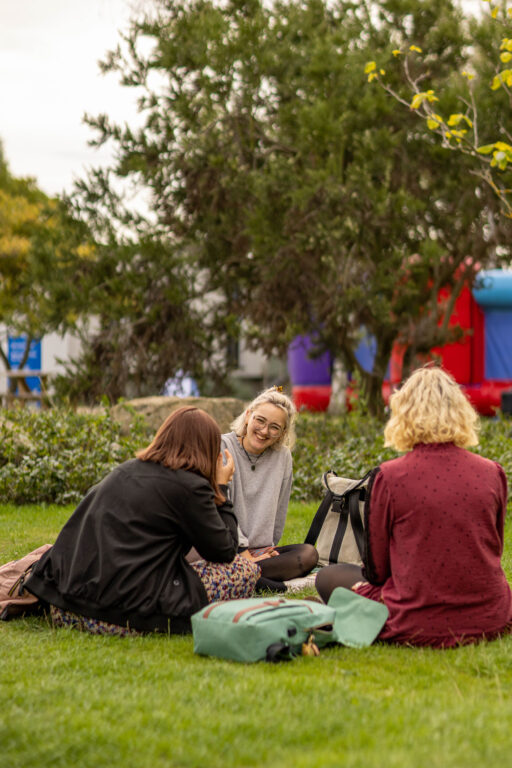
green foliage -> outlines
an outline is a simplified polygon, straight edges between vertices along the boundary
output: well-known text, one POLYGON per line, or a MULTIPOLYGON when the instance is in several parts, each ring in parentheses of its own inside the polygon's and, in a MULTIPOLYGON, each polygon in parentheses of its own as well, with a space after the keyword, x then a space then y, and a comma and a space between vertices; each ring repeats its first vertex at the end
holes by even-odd
MULTIPOLYGON (((160 393, 167 379, 181 373, 193 376, 204 392, 224 381, 226 362, 221 354, 214 356, 214 350, 221 349, 227 335, 226 324, 210 318, 204 294, 204 282, 188 262, 187 254, 180 249, 170 231, 129 217, 118 200, 106 213, 94 196, 93 212, 88 220, 96 241, 95 256, 82 269, 79 279, 70 284, 75 311, 84 320, 81 329, 82 353, 65 365, 65 373, 53 381, 58 396, 74 403, 97 403, 104 395, 114 404, 120 397, 138 397, 160 393), (94 324, 87 323, 93 316, 94 324)), ((85 216, 77 206, 78 196, 67 201, 73 216, 85 216)), ((95 180, 100 186, 101 171, 95 180)), ((110 197, 106 193, 103 202, 110 197)))
MULTIPOLYGON (((340 476, 357 478, 362 477, 369 470, 383 462, 399 455, 395 450, 384 447, 383 431, 384 423, 366 414, 355 411, 339 417, 322 414, 301 413, 297 421, 297 442, 293 452, 294 478, 292 497, 295 501, 320 501, 323 496, 322 474, 332 468, 340 476)), ((480 444, 473 450, 481 455, 498 462, 503 466, 508 479, 509 486, 512 487, 512 419, 500 416, 493 419, 481 419, 480 444)))
POLYGON ((143 446, 146 436, 142 423, 135 420, 129 436, 124 438, 120 433, 120 425, 114 421, 109 411, 105 410, 95 414, 80 414, 68 409, 56 409, 40 411, 19 408, 1 412, 0 425, 0 503, 12 502, 16 504, 35 503, 49 503, 66 504, 78 502, 90 487, 96 483, 118 464, 125 460, 133 457, 135 451, 143 446))
POLYGON ((472 450, 485 457, 500 463, 503 467, 507 476, 509 488, 512 488, 512 419, 508 416, 499 415, 495 418, 491 419, 481 419, 480 441, 478 446, 472 450))
MULTIPOLYGON (((73 219, 60 201, 48 197, 38 188, 33 179, 13 177, 10 173, 0 144, 0 322, 10 333, 27 335, 26 355, 28 355, 30 340, 52 330, 63 330, 74 327, 77 318, 70 285, 79 278, 81 266, 92 257, 94 249, 88 238, 87 226, 73 219)), ((6 368, 10 367, 5 350, 0 347, 0 356, 6 368)))
MULTIPOLYGON (((133 457, 134 453, 148 442, 150 437, 142 419, 134 414, 129 436, 121 436, 120 425, 113 419, 108 407, 95 413, 77 413, 70 409, 60 408, 45 411, 18 409, 0 412, 0 503, 31 504, 41 503, 76 504, 90 487, 121 462, 133 457)), ((377 465, 398 455, 393 449, 385 448, 383 442, 383 423, 359 407, 352 411, 341 416, 302 412, 297 421, 297 440, 293 453, 294 476, 292 502, 307 501, 318 504, 323 496, 322 475, 331 468, 342 476, 358 478, 377 465)), ((475 451, 502 464, 512 488, 512 422, 507 418, 502 417, 494 419, 482 419, 481 441, 475 451)))
POLYGON ((302 412, 297 421, 297 442, 293 452, 294 476, 292 497, 295 501, 316 500, 320 502, 324 492, 321 480, 324 473, 332 468, 340 476, 358 478, 380 463, 397 455, 392 449, 384 448, 383 441, 383 423, 376 418, 351 412, 345 415, 336 417, 325 414, 315 414, 302 412))
POLYGON ((379 68, 375 61, 368 62, 365 69, 369 82, 375 81, 395 99, 422 117, 428 130, 439 137, 442 147, 471 157, 469 172, 479 177, 499 200, 506 218, 512 218, 511 182, 512 146, 510 142, 510 108, 512 104, 512 69, 502 67, 512 60, 512 42, 510 38, 512 22, 512 9, 507 2, 485 0, 489 11, 478 14, 478 18, 468 18, 466 26, 471 36, 471 43, 466 60, 460 60, 443 87, 425 90, 425 83, 431 84, 430 68, 433 56, 438 54, 429 47, 418 48, 410 36, 407 44, 391 52, 397 61, 379 61, 387 69, 379 68), (393 82, 397 69, 401 70, 403 82, 408 86, 406 92, 395 89, 393 82))

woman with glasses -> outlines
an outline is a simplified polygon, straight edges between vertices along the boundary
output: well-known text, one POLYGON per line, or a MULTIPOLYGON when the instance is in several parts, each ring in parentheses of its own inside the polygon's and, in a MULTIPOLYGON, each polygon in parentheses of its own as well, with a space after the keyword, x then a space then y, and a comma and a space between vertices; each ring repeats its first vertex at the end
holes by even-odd
POLYGON ((294 422, 296 417, 296 410, 291 400, 276 386, 261 393, 231 425, 233 431, 222 436, 222 447, 232 455, 235 465, 235 472, 228 488, 228 494, 238 519, 239 533, 239 551, 252 561, 258 562, 263 574, 257 587, 274 591, 286 591, 286 585, 282 582, 308 574, 317 564, 318 554, 313 546, 305 544, 278 546, 284 528, 292 483, 292 459, 290 450, 295 442, 294 422))

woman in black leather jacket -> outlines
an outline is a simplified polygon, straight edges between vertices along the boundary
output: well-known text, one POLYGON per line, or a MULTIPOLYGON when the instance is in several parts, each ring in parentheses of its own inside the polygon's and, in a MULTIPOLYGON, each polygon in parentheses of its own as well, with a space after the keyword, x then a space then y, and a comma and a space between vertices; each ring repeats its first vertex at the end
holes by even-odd
POLYGON ((96 633, 126 634, 135 631, 190 632, 190 616, 212 600, 249 597, 260 574, 259 566, 238 555, 237 521, 225 491, 234 471, 233 459, 227 451, 225 465, 220 452, 220 432, 215 420, 196 407, 183 407, 171 414, 161 426, 151 444, 134 458, 118 466, 86 495, 60 533, 54 545, 37 564, 26 584, 27 588, 50 606, 52 619, 56 625, 74 626, 96 633), (186 562, 186 553, 194 546, 202 559, 193 563, 186 562))

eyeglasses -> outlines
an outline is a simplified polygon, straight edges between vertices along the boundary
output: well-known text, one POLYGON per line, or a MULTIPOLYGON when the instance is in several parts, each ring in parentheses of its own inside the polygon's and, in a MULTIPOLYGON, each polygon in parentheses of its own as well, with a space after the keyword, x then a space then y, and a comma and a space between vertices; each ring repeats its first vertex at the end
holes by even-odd
POLYGON ((268 427, 269 434, 273 437, 277 437, 281 435, 284 429, 283 427, 277 424, 273 423, 268 423, 267 419, 257 414, 253 414, 252 417, 257 426, 261 429, 268 427))

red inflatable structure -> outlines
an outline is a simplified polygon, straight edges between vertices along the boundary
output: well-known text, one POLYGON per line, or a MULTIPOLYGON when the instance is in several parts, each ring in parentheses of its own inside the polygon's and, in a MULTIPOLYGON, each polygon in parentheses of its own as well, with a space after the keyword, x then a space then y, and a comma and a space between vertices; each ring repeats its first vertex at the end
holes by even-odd
MULTIPOLYGON (((450 326, 460 326, 464 334, 460 341, 432 349, 432 358, 439 359, 443 367, 450 372, 462 387, 477 411, 483 415, 492 416, 501 406, 503 391, 512 390, 512 271, 496 270, 480 272, 472 289, 465 287, 458 298, 450 320, 450 326)), ((331 359, 325 355, 315 360, 308 356, 313 342, 307 337, 299 337, 289 349, 289 370, 292 383, 292 394, 297 408, 305 407, 310 410, 327 410, 331 391, 330 382, 331 359)), ((392 390, 402 380, 402 364, 404 348, 395 344, 390 362, 388 379, 384 382, 383 395, 386 402, 392 390)), ((366 340, 359 361, 369 369, 372 363, 371 341, 366 340)), ((442 290, 439 295, 439 302, 447 298, 448 290, 442 290)))
MULTIPOLYGON (((465 286, 456 302, 450 321, 451 326, 459 325, 466 334, 460 341, 437 348, 432 349, 432 357, 439 360, 444 369, 450 372, 461 386, 477 411, 483 415, 492 416, 501 406, 502 392, 512 389, 512 273, 499 270, 490 270, 479 273, 472 290, 465 286)), ((394 350, 390 364, 390 376, 384 387, 383 394, 386 401, 395 385, 401 380, 403 350, 397 346, 394 350)), ((439 301, 445 299, 449 293, 445 290, 440 292, 439 301)))

